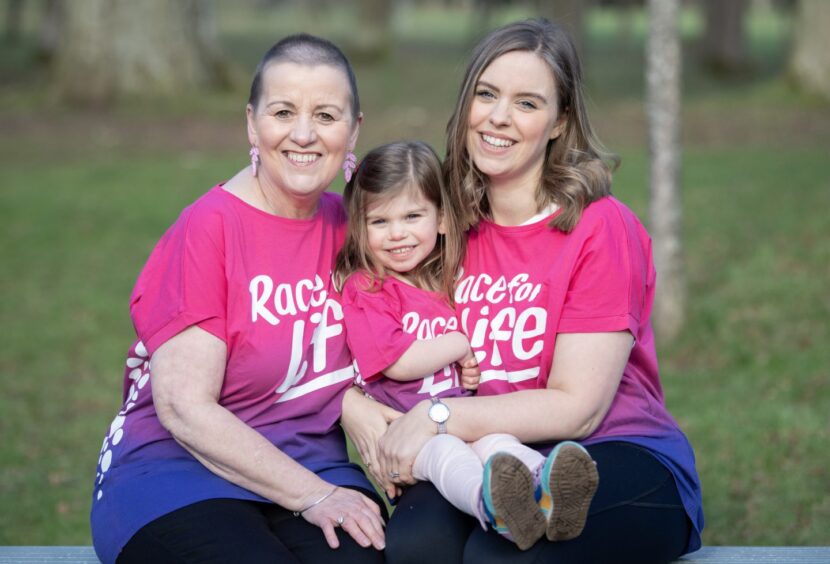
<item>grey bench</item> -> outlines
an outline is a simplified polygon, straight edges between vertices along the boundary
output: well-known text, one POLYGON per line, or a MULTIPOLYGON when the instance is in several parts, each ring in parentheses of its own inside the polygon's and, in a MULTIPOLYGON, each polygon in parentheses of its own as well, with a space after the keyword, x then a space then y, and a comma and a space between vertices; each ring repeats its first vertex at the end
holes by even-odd
POLYGON ((830 564, 830 547, 778 547, 706 546, 698 551, 685 556, 676 561, 675 564, 688 563, 727 564, 779 563, 830 564))
POLYGON ((4 564, 11 563, 23 563, 27 564, 44 563, 101 564, 91 546, 0 546, 0 563, 4 564))
MULTIPOLYGON (((691 564, 695 563, 718 564, 794 563, 805 564, 830 564, 830 547, 716 547, 710 546, 677 560, 676 564, 691 564)), ((100 564, 92 548, 88 546, 53 546, 49 547, 37 546, 0 546, 0 564, 14 563, 33 564, 61 563, 70 564, 100 564)))

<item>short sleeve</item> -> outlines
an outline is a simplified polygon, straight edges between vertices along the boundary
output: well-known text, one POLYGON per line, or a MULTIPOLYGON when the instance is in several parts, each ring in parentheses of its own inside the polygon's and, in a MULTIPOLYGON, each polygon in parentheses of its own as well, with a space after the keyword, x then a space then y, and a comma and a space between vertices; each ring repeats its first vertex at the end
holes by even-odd
POLYGON ((214 210, 199 209, 198 202, 185 210, 174 225, 168 230, 152 252, 134 288, 130 305, 130 313, 137 333, 151 355, 165 342, 188 327, 195 325, 226 341, 227 282, 225 271, 223 224, 221 214, 214 210))
POLYGON ((347 334, 347 341, 360 373, 364 381, 371 382, 381 377, 384 370, 397 361, 416 340, 416 336, 404 332, 401 321, 400 302, 384 290, 372 291, 361 287, 366 280, 354 274, 347 280, 341 297, 347 334))
POLYGON ((562 333, 630 331, 635 338, 638 334, 643 311, 650 266, 649 249, 644 249, 639 234, 641 227, 632 213, 629 218, 611 203, 602 203, 599 213, 584 218, 574 231, 579 249, 569 282, 558 330, 562 333))

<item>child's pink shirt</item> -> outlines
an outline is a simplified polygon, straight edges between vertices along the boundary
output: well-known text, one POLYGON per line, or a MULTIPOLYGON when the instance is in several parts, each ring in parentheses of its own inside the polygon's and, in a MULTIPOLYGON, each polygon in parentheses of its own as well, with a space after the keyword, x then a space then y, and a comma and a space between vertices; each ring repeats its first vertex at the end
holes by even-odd
POLYGON ((460 385, 458 368, 454 363, 423 378, 406 382, 396 381, 383 375, 383 371, 397 361, 416 340, 429 340, 449 332, 459 330, 454 311, 440 294, 420 289, 392 277, 387 277, 377 291, 368 290, 370 283, 361 273, 348 277, 341 296, 349 346, 355 359, 356 381, 369 396, 393 408, 406 412, 420 401, 434 396, 451 397, 468 394, 460 385))

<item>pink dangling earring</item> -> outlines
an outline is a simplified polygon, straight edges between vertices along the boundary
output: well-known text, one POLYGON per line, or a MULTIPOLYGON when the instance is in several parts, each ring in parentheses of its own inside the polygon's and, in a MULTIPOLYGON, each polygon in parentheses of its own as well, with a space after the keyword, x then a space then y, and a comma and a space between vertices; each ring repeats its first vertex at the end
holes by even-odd
POLYGON ((255 178, 257 175, 257 171, 259 160, 259 152, 257 147, 252 146, 249 153, 251 159, 252 173, 255 178))
POLYGON ((347 151, 345 159, 342 168, 344 172, 344 176, 347 183, 351 180, 354 171, 356 167, 356 156, 351 150, 347 151))

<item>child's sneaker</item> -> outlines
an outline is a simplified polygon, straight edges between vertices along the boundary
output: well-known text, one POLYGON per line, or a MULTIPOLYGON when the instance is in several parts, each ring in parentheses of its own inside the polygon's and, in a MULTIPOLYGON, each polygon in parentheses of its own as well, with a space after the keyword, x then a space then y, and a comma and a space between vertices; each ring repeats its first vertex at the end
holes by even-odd
POLYGON ((549 455, 542 469, 540 477, 542 492, 539 506, 546 520, 546 536, 548 540, 555 541, 570 540, 580 535, 584 527, 590 505, 599 483, 599 477, 595 462, 583 446, 571 441, 565 441, 558 444, 549 455))
POLYGON ((533 475, 521 460, 512 455, 500 452, 495 454, 488 459, 484 467, 482 495, 485 512, 494 530, 512 541, 522 550, 526 550, 532 546, 545 534, 546 520, 539 506, 539 497, 533 475))

